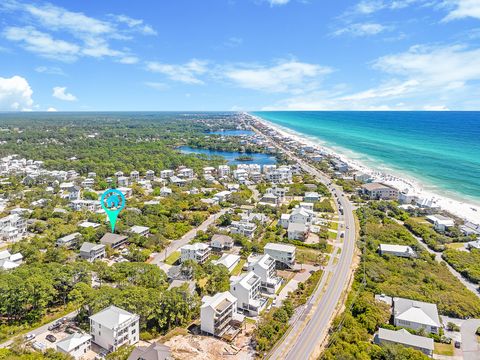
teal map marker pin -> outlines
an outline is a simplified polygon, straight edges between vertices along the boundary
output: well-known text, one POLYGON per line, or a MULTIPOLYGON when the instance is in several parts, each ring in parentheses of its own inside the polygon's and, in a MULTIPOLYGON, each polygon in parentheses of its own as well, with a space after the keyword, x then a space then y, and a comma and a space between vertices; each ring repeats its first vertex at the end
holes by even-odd
POLYGON ((112 231, 113 234, 115 227, 119 212, 125 207, 126 201, 125 197, 122 192, 116 189, 107 189, 102 195, 100 200, 102 208, 104 209, 108 216, 112 231))

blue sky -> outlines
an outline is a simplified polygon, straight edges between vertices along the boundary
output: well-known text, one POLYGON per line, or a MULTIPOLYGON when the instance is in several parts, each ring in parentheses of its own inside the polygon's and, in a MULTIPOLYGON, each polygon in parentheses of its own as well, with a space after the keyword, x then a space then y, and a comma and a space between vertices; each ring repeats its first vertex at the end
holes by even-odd
POLYGON ((244 110, 284 109, 289 110, 404 110, 408 109, 431 110, 474 110, 480 108, 480 0, 348 0, 344 1, 302 0, 214 0, 128 1, 124 0, 28 2, 17 0, 1 0, 0 9, 0 111, 143 110, 244 110))

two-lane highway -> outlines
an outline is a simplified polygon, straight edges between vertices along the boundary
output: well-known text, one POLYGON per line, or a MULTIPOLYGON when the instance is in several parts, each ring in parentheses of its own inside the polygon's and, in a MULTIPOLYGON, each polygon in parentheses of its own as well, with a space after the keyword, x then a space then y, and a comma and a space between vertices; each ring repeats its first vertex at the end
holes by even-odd
MULTIPOLYGON (((316 359, 320 354, 322 344, 327 337, 329 328, 339 306, 341 306, 342 294, 347 290, 352 271, 352 267, 355 250, 356 231, 353 204, 344 196, 341 188, 333 184, 329 178, 271 139, 270 142, 302 167, 304 171, 310 173, 329 188, 338 206, 343 209, 343 214, 339 211, 339 223, 344 222, 344 236, 342 240, 340 230, 337 235, 337 242, 344 240, 338 263, 334 264, 338 254, 338 248, 334 249, 317 288, 306 305, 302 313, 292 325, 288 332, 267 356, 268 359, 285 359, 289 360, 306 359, 316 359)), ((259 132, 253 125, 252 130, 259 132)))

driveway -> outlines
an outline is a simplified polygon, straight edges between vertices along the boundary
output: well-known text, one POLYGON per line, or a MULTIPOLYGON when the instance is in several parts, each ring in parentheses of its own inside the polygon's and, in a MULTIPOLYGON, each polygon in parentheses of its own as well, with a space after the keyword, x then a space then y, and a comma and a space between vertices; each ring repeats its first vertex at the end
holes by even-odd
POLYGON ((480 360, 480 348, 478 342, 477 337, 475 333, 480 326, 480 319, 469 319, 464 322, 461 327, 462 345, 464 360, 480 360))

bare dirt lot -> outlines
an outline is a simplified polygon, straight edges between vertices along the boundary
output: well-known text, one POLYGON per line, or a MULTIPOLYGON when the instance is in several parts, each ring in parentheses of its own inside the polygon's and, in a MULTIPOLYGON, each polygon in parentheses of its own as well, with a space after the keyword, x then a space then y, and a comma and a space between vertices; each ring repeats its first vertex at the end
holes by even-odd
POLYGON ((240 360, 254 359, 254 351, 250 345, 251 336, 254 326, 253 324, 247 323, 242 331, 231 344, 216 338, 210 336, 190 335, 179 335, 173 337, 165 343, 171 350, 175 359, 213 360, 221 360, 225 359, 240 360))

